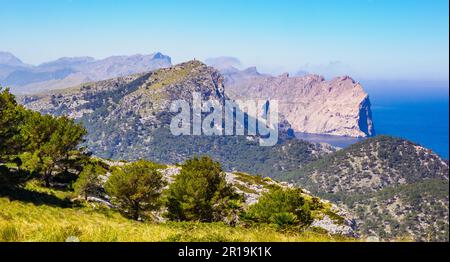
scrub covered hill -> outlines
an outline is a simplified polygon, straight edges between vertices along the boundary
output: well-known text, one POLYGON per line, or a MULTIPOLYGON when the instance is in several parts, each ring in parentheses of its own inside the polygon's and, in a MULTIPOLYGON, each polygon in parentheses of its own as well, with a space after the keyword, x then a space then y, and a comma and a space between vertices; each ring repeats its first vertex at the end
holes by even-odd
POLYGON ((416 240, 427 241, 449 241, 449 226, 448 222, 449 214, 449 184, 448 177, 449 173, 448 162, 444 160, 431 151, 413 143, 402 139, 385 136, 379 136, 368 139, 326 156, 319 160, 309 164, 295 172, 291 172, 283 177, 300 185, 320 196, 345 205, 358 217, 359 231, 362 235, 375 236, 386 239, 410 235, 416 240))

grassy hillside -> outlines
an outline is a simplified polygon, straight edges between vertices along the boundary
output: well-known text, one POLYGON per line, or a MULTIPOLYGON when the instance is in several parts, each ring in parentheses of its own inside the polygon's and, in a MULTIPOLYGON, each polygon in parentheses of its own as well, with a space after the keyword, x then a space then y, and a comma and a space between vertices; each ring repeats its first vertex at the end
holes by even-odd
POLYGON ((76 238, 80 241, 124 241, 128 242, 141 241, 252 241, 260 242, 269 241, 281 242, 290 241, 354 241, 354 239, 346 238, 339 236, 332 236, 319 232, 310 231, 298 232, 277 230, 268 226, 261 226, 248 228, 240 227, 231 227, 222 223, 175 222, 159 223, 136 222, 125 218, 117 212, 107 208, 83 203, 76 205, 67 200, 71 193, 57 190, 42 188, 33 183, 29 183, 26 188, 13 194, 9 197, 0 196, 0 242, 7 241, 64 241, 76 238))

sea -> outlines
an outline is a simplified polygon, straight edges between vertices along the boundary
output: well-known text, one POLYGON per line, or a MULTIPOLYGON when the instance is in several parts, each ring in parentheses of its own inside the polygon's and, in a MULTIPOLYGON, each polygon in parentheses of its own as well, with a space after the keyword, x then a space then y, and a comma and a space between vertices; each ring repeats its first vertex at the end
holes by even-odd
MULTIPOLYGON (((374 92, 369 94, 371 101, 372 116, 376 134, 381 135, 381 134, 404 138, 432 150, 443 158, 449 160, 449 97, 447 91, 437 95, 421 95, 417 92, 412 95, 402 95, 402 92, 390 93, 374 92)), ((323 142, 328 143, 334 146, 344 148, 361 140, 355 138, 312 134, 296 133, 297 138, 315 142, 323 142)), ((425 86, 422 90, 426 90, 425 86)))

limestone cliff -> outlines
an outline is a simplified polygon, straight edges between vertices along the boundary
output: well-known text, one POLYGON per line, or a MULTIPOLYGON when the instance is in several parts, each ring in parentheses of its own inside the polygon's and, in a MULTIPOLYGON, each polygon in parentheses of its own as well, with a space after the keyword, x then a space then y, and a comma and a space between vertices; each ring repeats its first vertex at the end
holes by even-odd
POLYGON ((328 81, 317 75, 308 75, 297 77, 289 77, 288 73, 277 77, 259 74, 253 70, 228 70, 221 70, 226 79, 227 93, 233 99, 274 99, 279 101, 279 108, 280 112, 292 126, 295 131, 299 132, 345 136, 360 137, 373 136, 375 132, 372 120, 369 97, 361 85, 348 76, 338 77, 328 81))

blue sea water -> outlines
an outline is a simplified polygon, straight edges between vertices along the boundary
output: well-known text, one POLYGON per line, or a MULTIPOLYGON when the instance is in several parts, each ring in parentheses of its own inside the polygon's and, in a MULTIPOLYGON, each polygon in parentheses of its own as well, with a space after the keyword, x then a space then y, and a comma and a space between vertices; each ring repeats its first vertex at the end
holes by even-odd
MULTIPOLYGON (((383 90, 369 89, 369 92, 372 105, 372 115, 376 134, 381 135, 388 135, 407 139, 432 150, 445 159, 449 159, 449 99, 448 92, 443 92, 439 95, 418 95, 418 91, 414 94, 406 92, 388 93, 383 90)), ((325 142, 338 147, 346 147, 361 140, 356 138, 296 133, 297 138, 315 142, 325 142)))
POLYGON ((376 133, 390 135, 407 139, 432 150, 444 158, 449 159, 449 103, 448 99, 431 99, 406 101, 391 99, 385 100, 381 99, 372 101, 372 110, 376 133))

